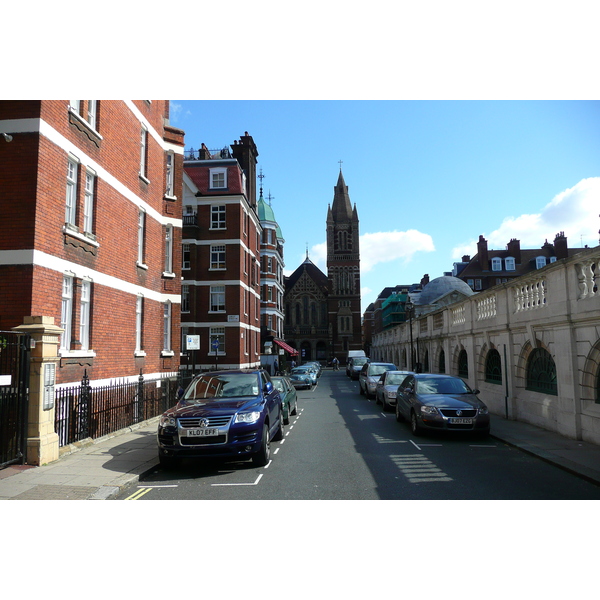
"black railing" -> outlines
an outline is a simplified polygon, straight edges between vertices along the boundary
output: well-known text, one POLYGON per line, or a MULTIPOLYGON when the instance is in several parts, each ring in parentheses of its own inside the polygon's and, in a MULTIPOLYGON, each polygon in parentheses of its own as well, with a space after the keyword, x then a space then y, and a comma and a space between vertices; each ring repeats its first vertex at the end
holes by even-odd
POLYGON ((150 380, 145 380, 141 373, 136 382, 128 382, 107 386, 91 387, 86 371, 80 385, 56 390, 55 430, 59 437, 59 447, 88 438, 95 439, 160 415, 170 407, 176 404, 179 382, 177 377, 150 380))

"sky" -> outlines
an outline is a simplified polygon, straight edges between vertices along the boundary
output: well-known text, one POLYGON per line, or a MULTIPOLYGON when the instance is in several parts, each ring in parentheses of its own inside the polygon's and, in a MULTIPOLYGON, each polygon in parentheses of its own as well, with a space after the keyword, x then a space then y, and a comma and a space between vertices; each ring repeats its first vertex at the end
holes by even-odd
POLYGON ((326 274, 326 216, 341 169, 360 222, 361 296, 363 312, 385 287, 418 283, 426 273, 432 279, 444 275, 466 254, 474 257, 479 234, 487 238, 489 249, 504 249, 512 237, 521 240, 521 248, 538 248, 564 231, 570 247, 597 246, 600 242, 600 101, 472 100, 171 100, 171 124, 184 130, 186 150, 199 148, 203 142, 210 149, 221 149, 239 139, 246 131, 253 137, 259 153, 257 168, 263 175, 263 197, 270 201, 284 238, 285 274, 290 275, 304 260, 308 249, 309 258, 326 274))

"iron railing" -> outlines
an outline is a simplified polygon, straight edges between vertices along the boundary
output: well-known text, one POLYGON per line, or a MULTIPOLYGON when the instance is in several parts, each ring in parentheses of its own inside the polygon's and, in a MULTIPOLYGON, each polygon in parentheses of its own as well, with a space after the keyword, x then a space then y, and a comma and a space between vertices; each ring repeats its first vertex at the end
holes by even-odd
POLYGON ((180 385, 178 377, 148 380, 141 374, 136 382, 121 383, 105 386, 91 387, 86 371, 80 385, 55 390, 55 431, 59 437, 59 447, 88 438, 95 439, 160 415, 177 402, 177 391, 180 385))

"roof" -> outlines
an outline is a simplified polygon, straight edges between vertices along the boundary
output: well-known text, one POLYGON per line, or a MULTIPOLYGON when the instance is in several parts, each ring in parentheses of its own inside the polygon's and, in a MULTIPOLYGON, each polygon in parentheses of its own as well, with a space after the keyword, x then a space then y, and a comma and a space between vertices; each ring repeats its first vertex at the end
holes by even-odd
POLYGON ((305 272, 325 294, 328 294, 329 287, 328 286, 328 277, 307 257, 303 263, 288 277, 287 277, 285 282, 286 292, 293 288, 293 287, 305 272))
POLYGON ((456 277, 450 276, 444 276, 434 279, 424 286, 422 291, 416 300, 415 304, 422 305, 427 305, 432 304, 437 300, 447 295, 452 292, 458 292, 465 296, 471 296, 475 293, 466 282, 456 277))
POLYGON ((245 194, 242 177, 242 170, 237 160, 233 159, 225 159, 223 160, 205 160, 201 161, 197 160, 184 162, 184 169, 186 173, 197 187, 199 195, 206 196, 216 196, 238 194, 245 194), (221 189, 210 189, 210 168, 227 168, 227 188, 221 189))

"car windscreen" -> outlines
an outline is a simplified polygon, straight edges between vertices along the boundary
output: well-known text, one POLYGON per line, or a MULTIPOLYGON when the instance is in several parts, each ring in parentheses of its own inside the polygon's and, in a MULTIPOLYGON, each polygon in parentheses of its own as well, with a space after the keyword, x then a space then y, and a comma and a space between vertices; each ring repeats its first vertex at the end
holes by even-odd
POLYGON ((186 391, 183 400, 192 403, 196 400, 205 399, 223 399, 250 396, 255 396, 259 394, 259 380, 256 374, 247 374, 233 373, 235 374, 212 375, 200 376, 192 382, 186 391))
POLYGON ((386 371, 393 370, 394 366, 392 365, 371 365, 368 372, 369 376, 373 376, 380 375, 386 371))
POLYGON ((387 385, 401 385, 407 376, 406 374, 397 374, 393 373, 388 375, 385 381, 386 386, 387 385))
POLYGON ((272 382, 274 386, 278 391, 283 392, 287 391, 287 389, 283 380, 281 379, 272 378, 272 382))
POLYGON ((354 367, 359 366, 361 366, 368 362, 368 359, 366 358, 355 358, 353 359, 352 360, 352 364, 354 367))
POLYGON ((461 379, 455 378, 425 378, 417 380, 417 393, 426 395, 435 394, 464 394, 471 393, 470 389, 461 379))

